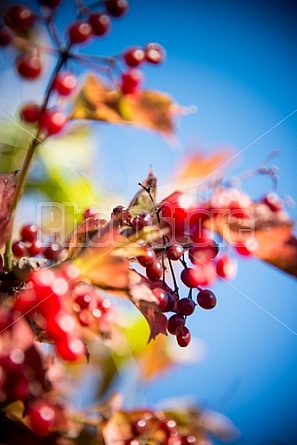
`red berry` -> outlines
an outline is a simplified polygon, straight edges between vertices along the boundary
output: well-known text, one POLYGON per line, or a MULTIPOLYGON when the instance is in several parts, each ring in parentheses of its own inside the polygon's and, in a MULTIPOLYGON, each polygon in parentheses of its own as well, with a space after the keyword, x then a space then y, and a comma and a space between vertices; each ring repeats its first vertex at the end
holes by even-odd
POLYGON ((108 13, 114 17, 120 17, 127 13, 129 8, 129 5, 127 0, 106 0, 105 2, 105 6, 108 13))
POLYGON ((106 35, 110 30, 111 24, 111 22, 109 16, 105 14, 99 13, 93 13, 89 16, 88 21, 91 26, 93 35, 100 36, 106 35))
POLYGON ((4 47, 8 45, 11 42, 12 38, 12 34, 10 28, 7 26, 0 26, 0 46, 4 47))
POLYGON ((17 241, 12 244, 12 252, 14 255, 15 256, 19 258, 26 255, 27 251, 25 243, 22 241, 17 241))
POLYGON ((133 435, 136 436, 143 434, 147 428, 147 423, 145 419, 142 418, 134 421, 133 421, 131 426, 132 432, 133 435))
POLYGON ((272 212, 276 212, 280 211, 283 207, 283 203, 280 197, 274 192, 269 192, 264 196, 263 201, 270 209, 272 212))
POLYGON ((45 258, 52 261, 56 259, 58 255, 61 251, 62 250, 62 246, 55 242, 50 245, 44 250, 43 254, 45 258))
POLYGON ((237 252, 238 253, 243 256, 250 256, 254 253, 258 246, 257 241, 255 240, 241 244, 235 245, 235 249, 237 252))
POLYGON ((68 361, 74 361, 79 359, 83 357, 85 353, 85 348, 84 344, 81 340, 77 338, 65 337, 64 339, 60 339, 57 344, 57 351, 60 357, 65 360, 68 361))
POLYGON ((213 308, 216 306, 217 300, 215 295, 211 290, 205 289, 199 292, 197 296, 197 302, 199 305, 201 307, 208 310, 213 308))
POLYGON ((180 315, 187 316, 191 315, 194 311, 196 306, 193 300, 189 298, 183 298, 179 300, 177 304, 177 310, 180 315))
POLYGON ((227 255, 223 255, 217 260, 216 267, 216 272, 219 277, 229 280, 231 280, 235 277, 237 270, 237 265, 236 261, 231 258, 227 255))
POLYGON ((33 103, 26 103, 22 108, 20 112, 20 116, 23 121, 29 123, 34 123, 38 122, 40 115, 40 108, 37 104, 33 103))
POLYGON ((39 57, 30 55, 26 54, 28 55, 22 55, 17 58, 16 63, 16 68, 20 76, 28 80, 34 80, 38 78, 41 74, 42 70, 42 64, 39 57))
POLYGON ((194 288, 198 286, 200 284, 199 281, 198 277, 197 277, 195 269, 191 268, 185 268, 181 273, 181 277, 180 275, 181 280, 186 286, 190 288, 194 288))
POLYGON ((31 257, 33 257, 42 253, 44 249, 42 242, 40 240, 36 240, 31 243, 32 244, 27 245, 27 249, 28 253, 31 257))
POLYGON ((29 423, 33 431, 40 435, 49 435, 56 422, 56 411, 54 405, 46 401, 36 400, 31 403, 28 410, 28 415, 29 423))
POLYGON ((152 291, 158 301, 157 304, 160 310, 163 311, 167 307, 169 299, 169 295, 164 289, 160 288, 154 288, 152 291))
POLYGON ((24 5, 15 5, 9 9, 5 17, 5 20, 8 25, 12 28, 18 30, 25 30, 30 28, 33 24, 35 19, 35 15, 31 9, 24 5))
POLYGON ((42 128, 47 131, 48 134, 50 135, 59 133, 64 127, 66 123, 67 119, 67 117, 60 111, 56 109, 51 109, 53 110, 45 110, 45 111, 41 116, 39 121, 41 128, 42 128))
POLYGON ((138 92, 139 91, 141 82, 143 78, 142 72, 136 69, 133 69, 129 71, 122 74, 121 83, 121 90, 123 94, 134 94, 138 92))
POLYGON ((167 258, 173 261, 176 261, 180 259, 184 253, 184 248, 179 244, 174 244, 167 250, 166 254, 167 258))
POLYGON ((155 260, 153 264, 151 266, 147 266, 146 269, 146 274, 150 281, 158 281, 162 276, 163 272, 163 268, 161 263, 159 260, 155 260))
POLYGON ((126 64, 130 67, 137 67, 142 64, 143 60, 144 62, 145 57, 144 50, 143 52, 142 48, 136 47, 131 47, 126 50, 123 54, 123 58, 126 64))
POLYGON ((66 96, 72 93, 76 87, 77 85, 77 80, 75 76, 72 73, 68 72, 62 72, 58 73, 55 79, 53 84, 53 88, 61 95, 66 96))
POLYGON ((195 243, 195 246, 191 247, 189 250, 189 258, 191 262, 195 264, 196 263, 205 262, 205 260, 213 259, 217 256, 219 252, 219 248, 217 243, 213 240, 211 239, 207 239, 207 240, 200 243, 195 243))
POLYGON ((166 434, 168 436, 176 437, 177 433, 177 424, 175 420, 166 418, 168 419, 165 419, 160 422, 160 427, 166 434))
POLYGON ((92 299, 91 295, 83 293, 83 294, 78 295, 75 299, 75 302, 79 305, 81 309, 86 309, 89 305, 92 300, 92 299))
POLYGON ((156 259, 156 255, 153 249, 148 247, 145 247, 145 254, 137 257, 138 260, 140 264, 144 267, 148 267, 153 265, 156 259))
POLYGON ((189 329, 185 326, 183 326, 177 331, 176 336, 177 343, 178 343, 180 347, 187 347, 191 340, 191 335, 189 329))
POLYGON ((116 217, 120 226, 129 225, 130 225, 132 217, 131 216, 129 210, 123 206, 119 205, 120 206, 115 207, 112 212, 112 217, 116 217))
POLYGON ((142 213, 133 218, 132 223, 132 227, 137 231, 142 230, 144 227, 153 225, 153 221, 151 215, 150 215, 146 213, 142 213))
POLYGON ((20 233, 21 239, 26 242, 32 242, 36 240, 38 235, 38 227, 34 224, 27 224, 21 227, 20 233))
POLYGON ((176 335, 177 331, 182 327, 185 325, 185 320, 183 316, 179 314, 173 314, 168 320, 167 328, 168 332, 174 335, 176 335))
POLYGON ((153 64, 158 64, 164 61, 165 57, 165 51, 163 47, 160 44, 156 43, 148 43, 144 48, 144 52, 146 61, 153 64))
POLYGON ((41 5, 45 6, 49 8, 54 9, 60 4, 62 0, 40 0, 41 5))
POLYGON ((72 44, 78 44, 86 42, 91 37, 92 33, 92 29, 90 24, 82 21, 75 21, 69 26, 68 31, 68 35, 69 39, 72 44))

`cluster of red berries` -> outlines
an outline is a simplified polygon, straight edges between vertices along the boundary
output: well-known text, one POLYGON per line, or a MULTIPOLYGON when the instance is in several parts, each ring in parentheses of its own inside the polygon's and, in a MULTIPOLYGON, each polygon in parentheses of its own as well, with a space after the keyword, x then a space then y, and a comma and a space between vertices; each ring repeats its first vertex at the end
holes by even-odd
POLYGON ((12 247, 12 252, 17 259, 24 256, 36 257, 34 256, 42 256, 51 261, 57 260, 58 256, 62 249, 62 245, 55 240, 49 240, 46 242, 41 241, 41 231, 36 224, 26 224, 21 227, 20 232, 20 239, 13 242, 12 247))
MULTIPOLYGON (((125 445, 140 445, 144 443, 149 439, 156 438, 158 442, 168 445, 195 445, 197 442, 197 438, 193 435, 184 427, 183 431, 175 420, 171 417, 162 413, 158 415, 154 412, 150 411, 145 411, 139 413, 135 412, 131 414, 130 425, 130 432, 131 438, 125 440, 125 445)), ((129 417, 129 412, 127 414, 129 417)))

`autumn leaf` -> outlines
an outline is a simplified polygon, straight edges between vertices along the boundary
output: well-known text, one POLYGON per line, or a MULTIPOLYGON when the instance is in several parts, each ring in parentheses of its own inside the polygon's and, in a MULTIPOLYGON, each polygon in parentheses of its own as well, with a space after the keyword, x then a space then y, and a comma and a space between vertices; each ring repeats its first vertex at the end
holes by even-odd
POLYGON ((250 245, 253 247, 252 252, 253 256, 258 258, 297 278, 297 240, 293 233, 294 225, 287 214, 283 211, 276 212, 271 210, 268 206, 263 203, 251 203, 247 211, 248 218, 237 218, 235 213, 218 212, 215 217, 207 222, 207 226, 219 234, 232 245, 250 245))
POLYGON ((124 96, 120 90, 113 90, 108 88, 102 83, 101 79, 91 74, 89 74, 78 96, 71 114, 71 119, 82 119, 97 120, 117 124, 136 125, 157 131, 168 136, 172 135, 174 131, 173 116, 185 110, 183 108, 173 103, 172 99, 168 95, 158 92, 144 90, 135 95, 129 94, 124 96))
POLYGON ((17 181, 16 177, 17 171, 9 173, 1 173, 0 176, 0 248, 4 246, 9 236, 12 221, 11 216, 11 206, 13 202, 17 181))
POLYGON ((139 184, 141 188, 135 195, 130 202, 128 207, 131 215, 138 214, 143 212, 150 213, 154 204, 156 197, 157 179, 150 168, 147 178, 139 184))
POLYGON ((82 248, 86 246, 91 237, 99 230, 106 225, 107 221, 94 216, 95 217, 88 218, 80 224, 71 236, 69 240, 66 244, 68 251, 67 259, 73 259, 78 256, 82 248))

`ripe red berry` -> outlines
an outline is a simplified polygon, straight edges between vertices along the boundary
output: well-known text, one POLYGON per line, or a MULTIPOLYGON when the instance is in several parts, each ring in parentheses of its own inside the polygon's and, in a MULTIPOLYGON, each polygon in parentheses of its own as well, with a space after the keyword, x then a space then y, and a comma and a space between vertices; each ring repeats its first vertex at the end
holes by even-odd
POLYGON ((60 357, 65 360, 68 361, 75 361, 83 357, 85 353, 85 348, 84 344, 81 340, 77 338, 65 337, 64 339, 60 339, 57 343, 57 351, 60 357))
POLYGON ((236 261, 229 257, 228 255, 224 254, 217 260, 216 267, 216 272, 219 277, 229 280, 231 280, 235 277, 237 270, 237 265, 236 261))
POLYGON ((174 244, 167 250, 166 254, 167 258, 173 261, 176 261, 180 259, 184 253, 184 248, 179 244, 174 244))
POLYGON ((68 35, 70 43, 74 44, 78 44, 85 43, 91 37, 92 33, 92 28, 90 24, 82 21, 75 21, 69 26, 68 31, 68 35))
POLYGON ((77 79, 72 73, 68 72, 59 72, 54 80, 53 87, 59 94, 63 96, 67 96, 71 94, 75 89, 77 85, 77 79))
POLYGON ((38 122, 40 115, 40 106, 34 103, 27 103, 21 108, 20 112, 20 116, 23 121, 29 123, 34 123, 38 122))
POLYGON ((33 257, 42 253, 44 249, 43 245, 41 241, 37 239, 38 240, 33 241, 31 244, 27 245, 27 249, 28 253, 31 257, 33 257))
POLYGON ((191 315, 194 311, 196 306, 193 300, 189 298, 183 298, 179 300, 177 304, 177 310, 180 315, 187 316, 191 315))
POLYGON ((26 251, 27 252, 25 243, 22 241, 17 241, 12 244, 12 252, 14 255, 15 256, 19 258, 26 255, 26 251))
POLYGON ((121 90, 123 94, 134 94, 138 92, 140 88, 141 82, 143 78, 142 72, 136 69, 131 69, 131 70, 122 74, 121 81, 121 90))
POLYGON ((21 239, 26 242, 32 242, 36 240, 38 235, 38 227, 34 224, 27 224, 23 226, 22 225, 20 232, 21 239))
POLYGON ((16 69, 20 76, 27 80, 34 80, 38 78, 41 74, 42 72, 42 64, 40 58, 36 56, 28 55, 22 55, 16 59, 16 69))
POLYGON ((56 422, 56 411, 54 405, 48 402, 40 400, 34 400, 30 405, 28 411, 28 417, 29 423, 33 431, 40 435, 49 435, 56 422))
POLYGON ((146 61, 153 64, 158 64, 164 61, 165 57, 165 51, 163 47, 160 44, 156 43, 148 43, 144 48, 144 52, 146 61))
POLYGON ((264 196, 263 201, 270 209, 273 212, 277 212, 281 210, 283 206, 283 203, 280 197, 274 192, 269 192, 264 196))
POLYGON ((168 320, 167 328, 168 332, 174 335, 176 335, 177 331, 182 327, 185 325, 185 320, 183 316, 179 314, 173 314, 168 320))
POLYGON ((160 310, 162 311, 167 307, 169 298, 168 294, 164 289, 160 288, 154 288, 152 291, 158 301, 157 304, 160 310))
POLYGON ((140 264, 144 267, 148 267, 153 265, 156 259, 156 255, 153 249, 149 247, 145 247, 145 254, 140 256, 137 258, 140 264))
POLYGON ((134 421, 132 423, 131 427, 133 435, 136 436, 143 434, 147 428, 147 423, 145 419, 141 418, 134 421))
POLYGON ((86 309, 89 305, 92 300, 92 296, 91 295, 86 293, 81 293, 83 294, 79 294, 75 299, 75 302, 79 305, 81 309, 86 309))
POLYGON ((67 118, 62 112, 57 109, 53 109, 51 110, 45 110, 40 117, 39 124, 40 122, 40 127, 44 129, 50 135, 59 133, 64 127, 66 123, 67 119, 67 118))
POLYGON ((55 242, 52 243, 52 244, 45 248, 43 254, 45 258, 52 261, 56 259, 58 255, 61 251, 62 250, 62 246, 55 242))
POLYGON ((112 217, 116 217, 120 226, 130 225, 131 220, 132 218, 128 209, 123 206, 119 205, 120 206, 115 207, 112 212, 112 217))
POLYGON ((191 335, 189 330, 185 325, 178 330, 176 334, 176 338, 177 342, 180 347, 187 347, 191 340, 191 335))
POLYGON ((127 13, 129 8, 129 5, 127 0, 105 0, 105 4, 106 10, 108 13, 114 17, 120 17, 127 13))
POLYGON ((143 49, 138 47, 132 47, 127 49, 126 49, 124 53, 123 54, 123 58, 128 67, 137 67, 143 63, 145 59, 145 55, 143 49))
POLYGON ((8 45, 11 42, 12 38, 12 34, 10 28, 7 26, 0 26, 0 46, 4 47, 8 45))
POLYGON ((237 252, 238 253, 243 256, 250 256, 254 253, 258 246, 257 242, 258 241, 254 240, 253 241, 235 245, 235 249, 237 252))
POLYGON ((24 5, 15 5, 10 8, 7 13, 5 17, 5 20, 8 25, 12 28, 18 30, 24 30, 29 29, 33 25, 35 18, 34 12, 28 7, 24 5))
POLYGON ((153 264, 151 266, 147 266, 146 269, 146 274, 150 281, 158 281, 162 276, 163 272, 163 268, 161 263, 159 260, 155 260, 153 264))
POLYGON ((142 230, 144 227, 153 225, 153 221, 151 215, 146 213, 142 213, 134 217, 132 221, 132 227, 137 231, 142 230))
POLYGON ((199 280, 195 272, 196 272, 195 269, 191 268, 185 268, 181 273, 181 277, 180 275, 181 280, 186 286, 190 288, 194 288, 198 286, 200 284, 199 281, 199 280))
POLYGON ((208 310, 213 308, 216 306, 217 300, 215 295, 211 290, 206 289, 199 291, 199 292, 197 296, 197 302, 199 305, 201 307, 208 310))
POLYGON ((199 243, 195 243, 195 246, 191 247, 189 250, 189 258, 192 263, 198 263, 205 262, 205 260, 213 259, 217 256, 219 252, 219 248, 217 243, 213 240, 212 239, 208 239, 199 243))
POLYGON ((110 30, 111 26, 111 22, 109 16, 105 14, 101 13, 95 13, 97 12, 93 13, 89 16, 88 21, 91 26, 93 35, 100 36, 106 35, 110 30))

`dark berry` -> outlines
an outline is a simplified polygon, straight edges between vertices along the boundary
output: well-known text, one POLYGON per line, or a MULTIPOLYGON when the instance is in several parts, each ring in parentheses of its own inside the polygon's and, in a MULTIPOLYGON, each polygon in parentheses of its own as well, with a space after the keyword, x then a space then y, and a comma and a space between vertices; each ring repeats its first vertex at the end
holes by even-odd
POLYGON ((111 24, 111 22, 109 16, 105 14, 101 13, 95 13, 97 12, 93 13, 89 16, 88 21, 91 26, 93 35, 100 36, 106 35, 110 30, 111 24))
POLYGON ((137 231, 141 230, 142 229, 147 226, 152 226, 153 224, 152 216, 146 213, 142 213, 133 218, 132 223, 132 227, 137 231))
POLYGON ((184 347, 188 346, 191 340, 191 335, 189 330, 186 326, 182 326, 177 332, 176 335, 177 344, 178 342, 179 346, 184 347))
POLYGON ((153 249, 149 247, 145 247, 145 253, 137 258, 140 264, 144 267, 148 267, 153 265, 156 260, 156 255, 153 249))
POLYGON ((130 210, 125 207, 120 205, 116 207, 115 207, 112 212, 112 216, 117 218, 118 222, 120 226, 129 225, 130 225, 132 217, 131 216, 129 211, 130 210))
POLYGON ((168 298, 168 302, 166 306, 163 310, 163 312, 169 312, 173 310, 174 308, 175 303, 175 299, 173 295, 169 292, 167 292, 168 298))
POLYGON ((27 245, 27 249, 28 253, 31 257, 33 257, 42 253, 44 249, 43 245, 41 241, 37 239, 38 240, 33 241, 31 244, 27 245))
POLYGON ((199 276, 198 278, 195 269, 191 268, 185 268, 181 273, 181 277, 180 275, 181 280, 186 286, 190 288, 194 288, 198 286, 200 284, 199 281, 199 276))
POLYGON ((40 117, 39 124, 40 122, 40 127, 44 130, 50 135, 59 133, 64 127, 66 123, 67 119, 67 118, 62 112, 57 109, 53 109, 51 110, 45 110, 40 117))
POLYGON ((33 24, 35 19, 35 15, 31 9, 24 5, 15 5, 10 8, 7 13, 5 17, 5 20, 8 25, 12 28, 18 30, 25 30, 30 28, 33 24))
POLYGON ((38 122, 40 115, 40 106, 34 103, 27 103, 21 108, 20 112, 20 116, 23 121, 29 123, 34 123, 38 122))
POLYGON ((136 69, 131 69, 131 70, 122 74, 121 83, 121 90, 123 94, 134 94, 138 92, 140 88, 141 82, 143 77, 142 72, 136 69))
POLYGON ((71 337, 69 338, 66 337, 62 339, 57 343, 57 351, 59 355, 63 360, 70 361, 75 361, 83 357, 85 353, 85 348, 84 344, 80 339, 71 337))
POLYGON ((52 244, 46 247, 43 253, 44 257, 47 259, 51 261, 55 260, 58 256, 62 249, 62 246, 55 242, 52 243, 52 244))
POLYGON ((12 34, 10 28, 7 26, 0 26, 0 46, 4 47, 8 45, 11 42, 12 38, 12 34))
POLYGON ((176 261, 180 259, 184 253, 184 248, 179 244, 174 244, 167 250, 166 254, 167 258, 173 261, 176 261))
POLYGON ((145 419, 140 419, 133 421, 131 427, 133 435, 136 436, 140 435, 144 433, 147 427, 147 423, 145 419))
POLYGON ((58 7, 62 0, 40 0, 41 5, 45 6, 51 9, 54 9, 58 7))
POLYGON ((68 29, 68 33, 69 39, 72 44, 78 44, 86 42, 91 37, 92 33, 92 28, 90 24, 82 21, 75 21, 70 25, 68 29))
POLYGON ((177 310, 180 315, 187 316, 191 315, 194 311, 196 306, 193 300, 189 298, 183 298, 179 300, 177 304, 177 310))
POLYGON ((142 63, 145 59, 145 55, 143 50, 141 49, 143 48, 135 47, 131 47, 126 50, 123 54, 123 58, 128 67, 137 67, 142 64, 142 63))
POLYGON ((21 56, 17 58, 16 64, 16 68, 19 75, 25 79, 30 80, 34 80, 38 78, 41 74, 42 70, 42 64, 40 58, 36 56, 28 55, 21 55, 21 56))
POLYGON ((85 309, 87 308, 92 300, 92 299, 91 295, 87 294, 80 294, 75 298, 75 302, 81 307, 79 308, 85 309))
POLYGON ((21 227, 20 233, 21 239, 26 242, 32 242, 36 240, 38 235, 38 227, 34 224, 27 224, 21 227))
POLYGON ((206 260, 213 259, 217 256, 219 252, 219 248, 217 243, 213 240, 212 239, 209 239, 201 241, 201 243, 195 243, 195 246, 191 247, 189 250, 189 258, 191 262, 195 264, 196 263, 204 262, 206 260))
POLYGON ((201 308, 202 307, 204 309, 211 309, 215 307, 217 302, 216 296, 215 295, 211 290, 205 289, 199 292, 197 296, 197 302, 201 308))
POLYGON ((177 424, 175 420, 166 418, 168 419, 165 419, 160 422, 160 428, 165 432, 167 436, 170 436, 175 437, 177 432, 177 424))
POLYGON ((127 13, 128 11, 129 5, 127 0, 106 0, 105 3, 106 11, 111 15, 114 17, 120 17, 127 13))
POLYGON ((77 79, 72 73, 68 72, 59 72, 54 80, 53 87, 59 94, 63 96, 67 96, 71 94, 75 89, 77 85, 77 79))
POLYGON ((14 255, 15 256, 19 258, 26 255, 27 251, 25 243, 22 241, 17 241, 12 244, 12 252, 14 255))
POLYGON ((146 269, 146 274, 150 281, 158 281, 162 276, 163 272, 163 268, 161 263, 159 260, 155 260, 153 264, 151 266, 147 266, 146 269))
POLYGON ((185 320, 183 316, 179 314, 173 314, 168 320, 167 328, 168 332, 174 335, 176 334, 179 329, 185 325, 185 320))
POLYGON ((146 61, 153 64, 158 64, 164 61, 165 57, 165 51, 163 47, 160 44, 156 43, 148 43, 144 48, 144 53, 146 61))

